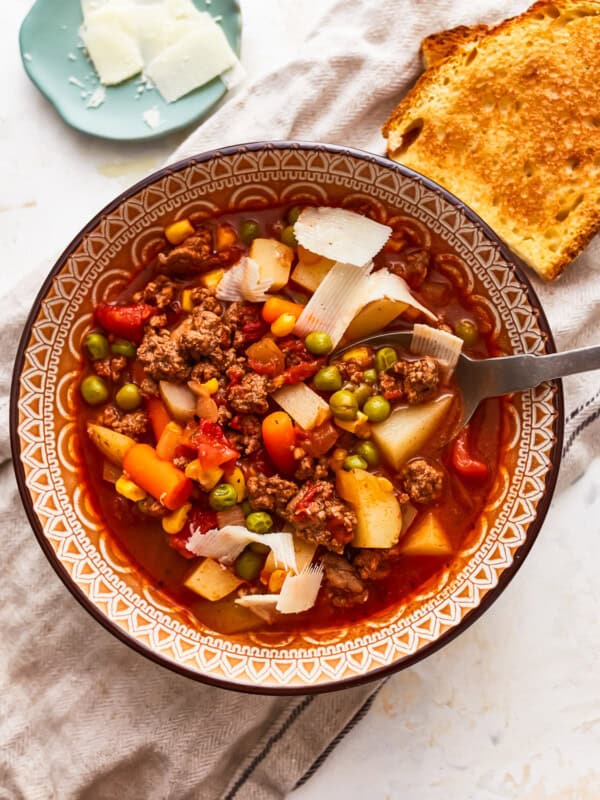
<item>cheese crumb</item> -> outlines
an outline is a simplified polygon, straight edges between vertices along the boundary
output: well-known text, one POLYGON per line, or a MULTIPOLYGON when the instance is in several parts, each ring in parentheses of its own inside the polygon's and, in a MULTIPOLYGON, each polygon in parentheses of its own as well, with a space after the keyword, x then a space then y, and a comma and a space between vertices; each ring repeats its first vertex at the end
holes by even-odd
POLYGON ((104 103, 106 95, 106 91, 104 86, 98 85, 89 98, 86 104, 86 108, 90 108, 93 109, 97 108, 104 103))
POLYGON ((146 124, 149 128, 154 129, 158 127, 162 122, 162 121, 159 109, 156 106, 143 112, 143 119, 146 124))

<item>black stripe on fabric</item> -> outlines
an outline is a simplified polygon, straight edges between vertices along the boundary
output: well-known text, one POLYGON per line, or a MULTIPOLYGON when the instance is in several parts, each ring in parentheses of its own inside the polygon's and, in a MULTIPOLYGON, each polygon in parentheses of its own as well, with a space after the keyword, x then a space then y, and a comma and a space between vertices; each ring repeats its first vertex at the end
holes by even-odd
POLYGON ((318 770, 331 753, 337 746, 354 727, 359 722, 364 718, 370 709, 381 687, 379 687, 367 700, 346 725, 330 743, 318 757, 303 776, 299 780, 294 787, 295 790, 301 786, 312 777, 314 773, 318 770))
POLYGON ((297 719, 315 699, 315 695, 311 695, 304 698, 301 703, 294 708, 280 727, 268 740, 260 752, 255 757, 241 775, 228 793, 224 796, 223 800, 233 800, 239 791, 254 771, 270 752, 274 745, 287 731, 290 727, 297 719))
POLYGON ((575 418, 584 410, 597 399, 600 395, 600 388, 597 392, 582 404, 576 408, 569 414, 567 418, 567 422, 571 421, 575 418))
POLYGON ((581 434, 585 428, 597 419, 600 415, 600 408, 598 408, 581 422, 571 434, 563 450, 563 455, 566 456, 577 438, 581 434))

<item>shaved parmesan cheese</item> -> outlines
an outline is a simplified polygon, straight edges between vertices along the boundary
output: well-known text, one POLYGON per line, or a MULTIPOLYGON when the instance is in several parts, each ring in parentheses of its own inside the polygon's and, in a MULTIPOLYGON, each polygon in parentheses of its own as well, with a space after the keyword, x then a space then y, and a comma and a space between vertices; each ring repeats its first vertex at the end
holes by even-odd
POLYGON ((346 331, 346 336, 350 339, 358 339, 363 338, 383 328, 402 313, 409 306, 420 311, 429 318, 435 320, 435 314, 428 309, 413 297, 407 283, 401 278, 391 273, 386 269, 381 269, 371 274, 368 279, 368 283, 363 300, 363 306, 346 331))
POLYGON ((391 228, 354 212, 339 208, 319 207, 320 208, 308 207, 303 210, 294 225, 294 233, 299 244, 314 253, 338 261, 358 266, 366 264, 380 251, 392 232, 391 228))
POLYGON ((277 565, 290 570, 297 571, 292 535, 285 532, 280 532, 265 534, 254 534, 242 526, 230 525, 220 529, 216 529, 203 533, 199 530, 194 531, 186 546, 188 550, 196 555, 210 557, 225 564, 231 564, 248 544, 255 542, 264 544, 270 548, 277 565))
POLYGON ((144 121, 149 128, 154 129, 160 125, 162 121, 160 111, 157 107, 153 107, 143 112, 142 116, 144 121))
POLYGON ((235 603, 250 610, 259 617, 271 624, 277 616, 276 605, 280 595, 274 594, 264 594, 256 595, 246 595, 240 598, 236 598, 235 603))
POLYGON ((104 85, 112 85, 117 84, 137 74, 143 68, 143 59, 139 48, 134 38, 121 29, 102 24, 97 24, 81 30, 81 36, 101 80, 104 85))
POLYGON ((420 355, 426 355, 436 359, 445 368, 446 378, 450 377, 458 361, 463 345, 463 340, 455 335, 439 329, 435 329, 423 324, 414 324, 410 348, 411 352, 420 355))
POLYGON ((269 279, 259 279, 259 266, 252 258, 244 257, 226 272, 216 288, 216 296, 222 300, 229 301, 246 300, 250 302, 264 302, 267 298, 266 293, 273 282, 269 279))
POLYGON ((322 580, 324 571, 322 564, 308 566, 300 575, 286 576, 276 606, 277 611, 284 614, 295 613, 300 613, 309 609, 314 606, 322 580))
POLYGON ((89 98, 86 103, 86 108, 98 108, 105 101, 106 91, 104 86, 98 85, 89 98))
POLYGON ((193 29, 178 41, 160 53, 148 65, 146 71, 163 97, 169 102, 173 102, 198 87, 206 83, 236 63, 236 58, 222 30, 215 22, 193 29))
POLYGON ((297 321, 294 332, 303 338, 312 331, 328 332, 334 347, 339 343, 349 324, 364 304, 364 296, 368 287, 368 277, 372 267, 372 263, 360 268, 347 263, 336 262, 324 278, 304 309, 297 321))
POLYGON ((307 567, 300 575, 288 575, 283 582, 280 594, 247 595, 234 601, 238 604, 247 608, 270 623, 274 621, 278 612, 282 614, 300 613, 309 609, 314 606, 323 577, 323 568, 322 564, 307 567))
POLYGON ((328 419, 330 415, 330 409, 328 403, 303 382, 298 384, 288 385, 283 387, 272 394, 273 399, 305 430, 310 430, 328 419))
MULTIPOLYGON (((316 543, 308 541, 292 534, 298 574, 308 567, 312 561, 318 547, 316 543)), ((265 572, 270 574, 276 569, 276 565, 272 553, 269 553, 265 562, 264 567, 265 572)))

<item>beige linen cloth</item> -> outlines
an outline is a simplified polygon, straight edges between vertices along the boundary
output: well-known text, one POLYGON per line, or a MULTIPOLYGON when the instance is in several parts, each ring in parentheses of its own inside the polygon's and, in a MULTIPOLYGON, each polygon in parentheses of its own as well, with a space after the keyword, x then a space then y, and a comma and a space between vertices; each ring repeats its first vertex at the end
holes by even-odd
MULTIPOLYGON (((7 409, 12 363, 25 316, 44 275, 40 272, 22 288, 19 301, 5 299, 0 308, 0 388, 3 406, 0 435, 0 572, 0 800, 192 800, 281 798, 312 771, 368 708, 377 684, 317 697, 280 698, 249 696, 208 687, 176 675, 134 653, 97 625, 62 586, 37 545, 17 497, 8 444, 7 409)), ((172 160, 210 148, 255 140, 285 138, 330 142, 383 152, 380 125, 419 72, 418 46, 423 35, 458 24, 498 20, 525 7, 526 3, 487 0, 376 2, 372 0, 336 0, 319 20, 320 2, 305 3, 306 12, 315 15, 315 26, 299 56, 246 86, 183 144, 172 160)), ((561 350, 600 341, 596 309, 600 292, 594 263, 600 263, 598 239, 555 286, 542 286, 535 280, 561 350)), ((562 485, 583 472, 599 440, 600 374, 594 373, 566 381, 567 403, 566 456, 562 485)))

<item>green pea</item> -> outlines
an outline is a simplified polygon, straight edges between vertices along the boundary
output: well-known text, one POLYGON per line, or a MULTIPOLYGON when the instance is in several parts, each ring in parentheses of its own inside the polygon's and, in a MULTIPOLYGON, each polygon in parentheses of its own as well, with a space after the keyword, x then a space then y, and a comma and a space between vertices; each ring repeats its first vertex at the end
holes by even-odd
POLYGON ((111 343, 110 348, 111 352, 115 355, 125 356, 127 358, 134 358, 136 355, 136 348, 132 343, 124 339, 117 339, 111 343))
POLYGON ((315 331, 308 334, 305 339, 304 342, 307 349, 311 354, 319 356, 321 355, 325 355, 331 352, 333 348, 331 337, 327 332, 315 331))
POLYGON ((479 332, 475 323, 468 319, 464 319, 455 324, 455 334, 463 340, 468 347, 475 344, 479 336, 479 332))
POLYGON ((376 368, 377 372, 386 371, 394 365, 398 360, 396 352, 393 347, 384 347, 377 351, 375 360, 376 362, 376 368))
POLYGON ((258 237, 260 232, 259 225, 255 220, 244 220, 240 226, 240 237, 243 243, 247 245, 250 245, 254 239, 258 237))
POLYGON ((329 405, 333 415, 338 419, 346 421, 354 420, 357 416, 358 410, 358 402, 353 392, 343 389, 334 393, 329 400, 329 405))
POLYGON ((357 400, 358 406, 361 408, 371 395, 371 387, 366 383, 354 384, 353 392, 357 400))
POLYGON ((377 447, 373 442, 366 440, 358 443, 353 448, 353 453, 365 460, 365 461, 369 466, 374 467, 378 465, 380 460, 380 455, 377 447))
POLYGON ((119 408, 125 411, 133 411, 139 408, 142 402, 142 397, 139 388, 133 383, 126 383, 118 390, 115 396, 115 402, 119 408))
POLYGON ((84 400, 89 405, 94 406, 107 402, 109 395, 108 389, 103 379, 95 375, 88 375, 81 383, 80 388, 81 394, 84 400))
POLYGON ((101 333, 94 332, 89 334, 85 337, 84 344, 84 348, 92 360, 99 360, 107 357, 109 350, 108 339, 101 333))
POLYGON ((370 368, 364 371, 363 376, 364 380, 367 384, 372 385, 376 383, 378 378, 378 375, 375 369, 370 368))
POLYGON ((237 502, 237 491, 232 485, 225 483, 221 483, 214 487, 209 494, 209 504, 211 508, 217 511, 225 510, 234 506, 237 502))
POLYGON ((289 224, 292 225, 296 222, 303 208, 299 206, 295 206, 290 208, 287 214, 287 219, 289 224))
POLYGON ((238 557, 235 562, 234 568, 237 575, 242 579, 248 581, 256 580, 259 576, 264 563, 264 557, 250 549, 246 548, 238 557))
POLYGON ((298 243, 295 236, 294 230, 292 225, 287 225, 283 230, 281 234, 281 241, 286 245, 292 248, 296 247, 298 243))
POLYGON ((268 513, 259 511, 250 513, 246 518, 246 525, 247 529, 254 533, 263 534, 269 532, 273 526, 273 519, 268 513))
POLYGON ((363 412, 371 422, 381 422, 388 418, 391 412, 391 407, 389 401, 380 395, 376 395, 369 398, 362 408, 363 412))
POLYGON ((313 378, 315 387, 319 391, 336 391, 342 388, 342 378, 339 369, 335 366, 328 366, 320 369, 313 378))
POLYGON ((366 469, 368 465, 367 461, 359 455, 348 455, 344 460, 343 465, 343 469, 349 471, 355 469, 366 469))
POLYGON ((259 542, 253 542, 248 545, 249 549, 256 553, 264 556, 268 554, 270 550, 268 546, 259 542))

